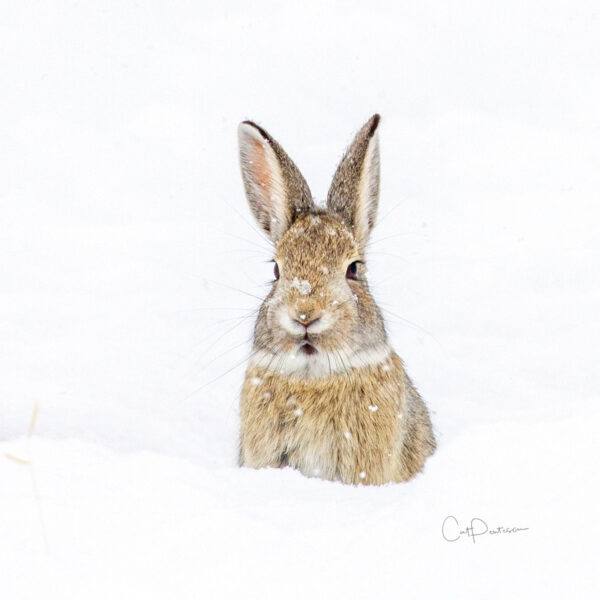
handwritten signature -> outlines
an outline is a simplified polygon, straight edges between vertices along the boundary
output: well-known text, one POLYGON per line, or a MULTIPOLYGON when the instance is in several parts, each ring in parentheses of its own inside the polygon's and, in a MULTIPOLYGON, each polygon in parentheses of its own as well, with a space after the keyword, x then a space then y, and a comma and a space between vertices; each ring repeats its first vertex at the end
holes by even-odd
POLYGON ((442 535, 445 540, 449 542, 454 542, 459 540, 463 536, 471 537, 474 544, 477 537, 484 535, 488 535, 511 534, 529 530, 529 527, 506 527, 500 526, 494 529, 489 529, 487 524, 483 519, 477 518, 471 519, 470 524, 466 528, 462 529, 456 517, 452 516, 447 516, 444 520, 442 526, 442 535))

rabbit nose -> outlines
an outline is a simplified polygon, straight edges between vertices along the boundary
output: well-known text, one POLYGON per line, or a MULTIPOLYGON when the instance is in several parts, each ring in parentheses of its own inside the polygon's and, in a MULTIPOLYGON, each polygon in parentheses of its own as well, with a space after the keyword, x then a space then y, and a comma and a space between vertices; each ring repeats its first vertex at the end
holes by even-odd
POLYGON ((293 320, 301 325, 307 329, 311 325, 319 321, 321 317, 309 318, 311 317, 304 314, 301 314, 296 316, 293 320))

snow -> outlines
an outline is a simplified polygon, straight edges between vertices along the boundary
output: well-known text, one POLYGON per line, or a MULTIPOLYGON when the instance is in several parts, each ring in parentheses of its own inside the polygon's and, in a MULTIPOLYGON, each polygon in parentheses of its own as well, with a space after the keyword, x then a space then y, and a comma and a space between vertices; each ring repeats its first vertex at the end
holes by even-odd
POLYGON ((598 360, 600 276, 598 135, 600 131, 599 14, 594 3, 338 3, 306 2, 300 11, 284 3, 175 3, 138 5, 120 2, 6 5, 0 23, 0 71, 4 82, 0 118, 0 201, 3 229, 0 238, 0 597, 9 599, 130 598, 206 598, 597 597, 599 375, 598 360), (252 220, 244 199, 237 154, 237 124, 250 117, 265 127, 299 165, 316 197, 323 200, 337 161, 355 131, 376 111, 381 113, 381 197, 378 223, 368 248, 369 285, 384 314, 391 341, 431 410, 439 447, 422 475, 403 485, 353 487, 306 477, 290 469, 257 471, 237 468, 238 400, 257 307, 271 277, 272 250, 252 220), (448 516, 465 532, 472 524, 523 531, 443 539, 442 526, 448 516), (29 428, 36 403, 40 414, 29 428))
MULTIPOLYGON (((309 295, 312 290, 312 286, 308 280, 300 280, 295 276, 292 282, 291 287, 296 288, 301 295, 309 295)), ((304 318, 306 317, 301 317, 304 318)))

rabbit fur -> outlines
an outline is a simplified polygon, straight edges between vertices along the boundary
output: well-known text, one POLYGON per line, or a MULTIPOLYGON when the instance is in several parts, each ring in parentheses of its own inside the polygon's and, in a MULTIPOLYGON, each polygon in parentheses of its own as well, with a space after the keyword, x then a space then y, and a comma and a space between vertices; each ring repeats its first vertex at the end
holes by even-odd
POLYGON ((316 206, 302 174, 280 146, 263 128, 249 121, 241 123, 238 131, 242 176, 248 203, 258 224, 273 243, 276 279, 259 311, 254 332, 254 342, 241 394, 240 465, 254 468, 291 466, 304 474, 351 484, 378 484, 405 481, 417 474, 436 447, 428 410, 405 371, 403 364, 389 344, 381 312, 370 293, 366 278, 365 248, 376 219, 379 194, 379 158, 378 135, 379 115, 374 115, 360 130, 346 152, 334 176, 325 207, 316 206))

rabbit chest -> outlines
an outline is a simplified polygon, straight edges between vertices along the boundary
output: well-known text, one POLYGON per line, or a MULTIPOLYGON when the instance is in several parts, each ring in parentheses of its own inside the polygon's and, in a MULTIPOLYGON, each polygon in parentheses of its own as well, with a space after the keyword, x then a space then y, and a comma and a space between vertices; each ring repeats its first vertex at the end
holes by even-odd
POLYGON ((301 380, 249 368, 243 389, 241 407, 242 463, 251 466, 290 466, 298 469, 306 475, 362 483, 383 479, 393 471, 404 430, 404 381, 392 371, 375 367, 317 380, 301 380))

